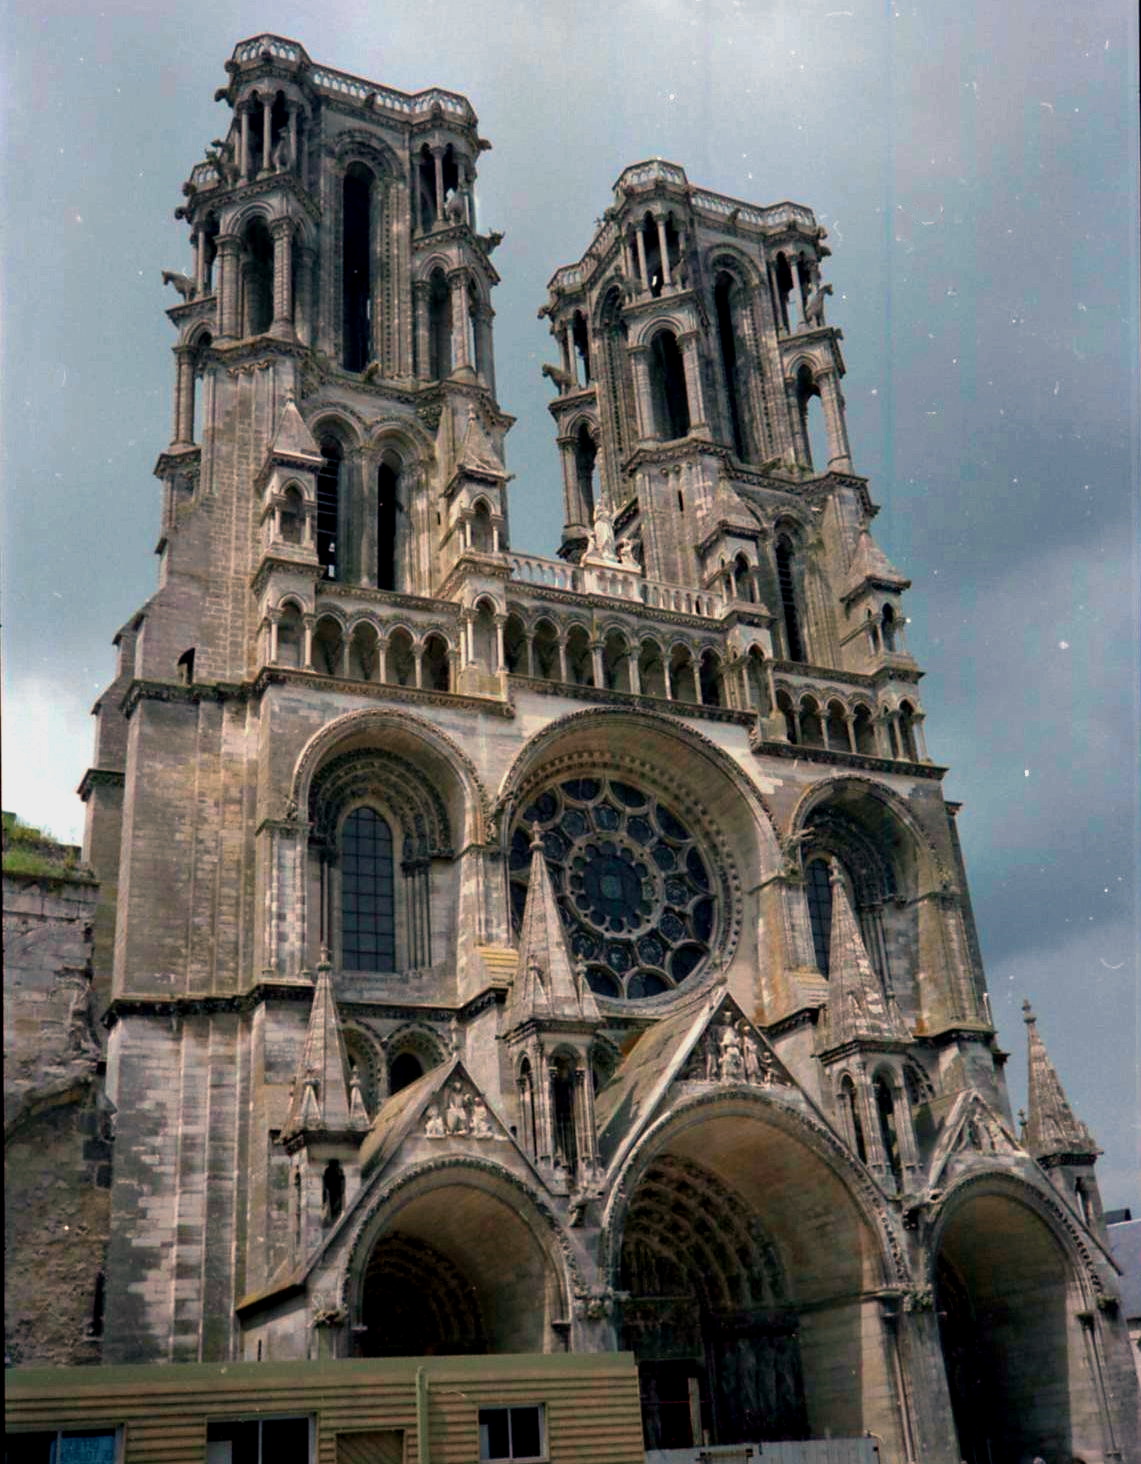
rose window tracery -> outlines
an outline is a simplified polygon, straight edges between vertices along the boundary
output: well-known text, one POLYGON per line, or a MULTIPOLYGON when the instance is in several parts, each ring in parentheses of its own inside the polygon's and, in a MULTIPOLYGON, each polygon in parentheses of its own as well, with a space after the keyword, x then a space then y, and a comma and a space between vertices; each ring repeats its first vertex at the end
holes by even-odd
POLYGON ((586 962, 588 983, 599 996, 635 1000, 663 994, 686 982, 708 959, 717 923, 717 901, 708 856, 689 827, 655 795, 614 777, 590 776, 566 779, 537 794, 522 811, 513 832, 509 859, 513 918, 518 929, 526 900, 533 831, 537 826, 572 952, 586 962))

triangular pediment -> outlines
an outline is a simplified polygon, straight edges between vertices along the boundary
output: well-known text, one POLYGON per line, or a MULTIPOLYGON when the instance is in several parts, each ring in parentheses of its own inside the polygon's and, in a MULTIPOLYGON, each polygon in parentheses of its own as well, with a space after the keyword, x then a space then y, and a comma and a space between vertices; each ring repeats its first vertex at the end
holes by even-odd
POLYGON ((720 987, 700 1002, 658 1022, 639 1039, 607 1085, 595 1096, 600 1155, 611 1169, 615 1168, 657 1114, 691 1084, 791 1091, 796 1085, 770 1044, 730 994, 720 987))
POLYGON ((323 460, 320 448, 301 415, 292 396, 288 396, 286 400, 269 452, 271 459, 287 459, 320 466, 323 460))
POLYGON ((954 1162, 1000 1154, 1022 1155, 1024 1151, 1007 1124, 981 1094, 971 1089, 959 1095, 945 1121, 933 1154, 929 1172, 929 1187, 934 1188, 942 1183, 946 1171, 954 1162))
POLYGON ((388 1165, 406 1143, 426 1139, 446 1150, 457 1145, 466 1150, 506 1143, 517 1149, 508 1129, 458 1057, 429 1071, 381 1105, 361 1148, 362 1174, 370 1174, 388 1165))

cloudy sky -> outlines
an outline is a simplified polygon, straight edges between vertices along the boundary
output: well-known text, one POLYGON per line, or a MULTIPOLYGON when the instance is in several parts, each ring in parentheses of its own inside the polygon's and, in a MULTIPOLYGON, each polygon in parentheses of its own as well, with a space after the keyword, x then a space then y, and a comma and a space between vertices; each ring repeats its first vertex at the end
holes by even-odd
POLYGON ((111 636, 153 589, 160 490, 150 471, 170 432, 171 341, 160 268, 190 269, 186 229, 172 220, 181 183, 229 115, 212 97, 235 41, 268 29, 300 40, 316 60, 410 91, 436 83, 468 94, 495 149, 483 157, 478 198, 483 226, 503 229, 495 341, 502 404, 520 419, 509 441, 514 547, 553 553, 560 522, 559 469, 539 366, 553 351, 536 312, 552 269, 581 255, 623 165, 653 155, 683 163, 693 181, 747 200, 807 202, 831 231, 832 319, 845 330, 847 412, 855 462, 883 509, 875 531, 892 559, 912 576, 910 642, 924 668, 930 752, 951 767, 947 795, 965 803, 959 822, 1015 1108, 1025 1095, 1021 999, 1029 993, 1073 1101, 1107 1150, 1099 1170, 1106 1204, 1139 1206, 1138 779, 1138 252, 1136 15, 1129 0, 1057 5, 1044 0, 699 0, 379 0, 375 5, 143 1, 22 0, 5 8, 4 342, 5 807, 77 840, 82 810, 72 791, 90 758, 89 706, 112 672, 111 636))

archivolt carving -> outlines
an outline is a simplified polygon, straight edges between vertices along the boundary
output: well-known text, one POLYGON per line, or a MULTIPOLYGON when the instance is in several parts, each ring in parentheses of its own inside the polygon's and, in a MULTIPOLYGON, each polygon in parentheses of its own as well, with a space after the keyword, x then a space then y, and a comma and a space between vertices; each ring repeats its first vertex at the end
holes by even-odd
POLYGON ((333 846, 338 823, 346 806, 374 794, 398 816, 404 836, 403 859, 418 859, 453 856, 452 838, 447 812, 437 792, 413 764, 393 753, 381 749, 361 748, 337 757, 322 767, 310 786, 309 809, 313 842, 333 846))
POLYGON ((558 1219, 537 1190, 496 1161, 468 1155, 452 1155, 411 1166, 378 1188, 354 1226, 348 1244, 339 1289, 342 1303, 347 1309, 360 1302, 353 1294, 368 1262, 372 1248, 383 1232, 377 1221, 385 1207, 404 1190, 427 1177, 454 1171, 454 1183, 463 1184, 464 1172, 485 1175, 516 1191, 514 1208, 549 1255, 553 1247, 562 1263, 559 1287, 564 1302, 587 1293, 577 1256, 558 1219), (541 1226, 532 1223, 532 1215, 542 1222, 541 1226))
POLYGON ((845 789, 853 786, 885 806, 897 819, 917 846, 922 848, 929 861, 936 884, 947 889, 954 884, 951 871, 939 853, 928 833, 919 825, 910 811, 896 795, 877 781, 859 774, 848 772, 825 778, 812 785, 799 800, 790 823, 790 833, 795 834, 803 830, 813 809, 845 789))
POLYGON ((400 180, 401 169, 395 154, 390 148, 371 134, 359 129, 346 129, 337 136, 329 151, 340 167, 347 168, 351 163, 359 161, 368 164, 388 184, 395 184, 400 180))
POLYGON ((757 1109, 757 1119, 801 1142, 841 1181, 876 1240, 885 1279, 889 1284, 911 1285, 912 1277, 896 1221, 883 1195, 869 1175, 827 1125, 772 1097, 769 1090, 735 1087, 730 1091, 707 1091, 679 1101, 643 1133, 634 1149, 626 1156, 612 1186, 602 1222, 599 1251, 600 1273, 617 1282, 623 1232, 630 1201, 647 1169, 666 1147, 665 1134, 681 1119, 699 1110, 747 1106, 757 1109))

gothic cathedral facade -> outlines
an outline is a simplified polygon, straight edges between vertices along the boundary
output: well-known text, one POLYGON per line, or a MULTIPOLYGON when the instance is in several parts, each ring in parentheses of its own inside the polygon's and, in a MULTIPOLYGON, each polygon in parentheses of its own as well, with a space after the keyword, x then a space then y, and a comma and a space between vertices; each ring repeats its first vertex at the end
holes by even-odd
POLYGON ((875 1435, 892 1464, 1136 1458, 1136 1398, 1093 1170, 1098 1148, 1070 1109, 1028 1012, 1032 1089, 1023 1127, 1012 1123, 944 771, 929 759, 899 573, 871 537, 876 505, 846 440, 840 332, 827 322, 826 233, 806 206, 756 206, 704 190, 664 160, 627 167, 584 254, 553 274, 543 308, 558 359, 545 367, 564 478, 565 530, 555 557, 513 551, 492 335, 497 233, 481 232, 473 188, 485 143, 467 99, 438 89, 409 95, 315 64, 297 42, 263 35, 238 46, 227 66, 228 129, 183 187, 194 269, 166 277, 177 290, 173 437, 155 469, 164 489, 158 589, 119 635, 117 678, 98 703, 95 765, 86 776, 87 856, 100 881, 95 967, 115 1132, 102 1360, 175 1362, 629 1349, 638 1358, 646 1448, 875 1435))

